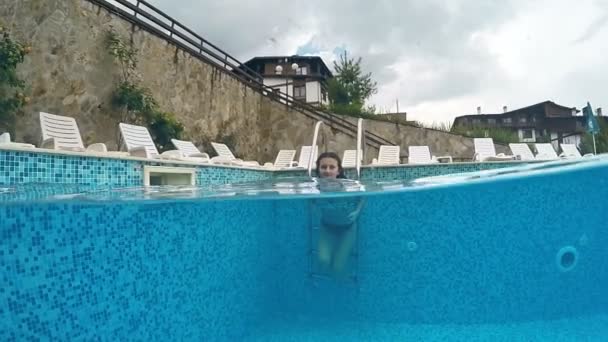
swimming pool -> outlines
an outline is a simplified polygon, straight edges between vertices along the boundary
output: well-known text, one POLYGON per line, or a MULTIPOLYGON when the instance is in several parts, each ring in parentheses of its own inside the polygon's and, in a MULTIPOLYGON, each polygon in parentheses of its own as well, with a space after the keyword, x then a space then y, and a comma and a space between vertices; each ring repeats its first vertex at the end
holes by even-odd
POLYGON ((146 188, 105 190, 76 188, 61 191, 7 187, 0 193, 2 225, 0 248, 0 339, 169 340, 296 340, 548 340, 605 340, 608 334, 608 269, 604 266, 608 237, 603 229, 608 218, 605 201, 608 196, 608 161, 605 157, 576 162, 558 162, 537 168, 522 167, 403 182, 393 181, 346 185, 347 191, 320 195, 311 181, 273 180, 271 186, 221 185, 214 187, 146 188), (362 196, 365 200, 355 252, 349 262, 352 278, 338 282, 319 275, 314 252, 318 217, 311 202, 327 197, 338 201, 362 196))

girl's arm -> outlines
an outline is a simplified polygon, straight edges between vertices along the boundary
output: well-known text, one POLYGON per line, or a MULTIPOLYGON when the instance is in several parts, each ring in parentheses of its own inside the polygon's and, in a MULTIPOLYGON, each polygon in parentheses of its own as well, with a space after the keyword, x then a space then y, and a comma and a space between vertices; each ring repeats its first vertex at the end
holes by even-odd
POLYGON ((358 204, 356 209, 351 213, 349 215, 349 219, 354 220, 352 221, 356 220, 364 204, 365 200, 363 197, 361 197, 358 204))

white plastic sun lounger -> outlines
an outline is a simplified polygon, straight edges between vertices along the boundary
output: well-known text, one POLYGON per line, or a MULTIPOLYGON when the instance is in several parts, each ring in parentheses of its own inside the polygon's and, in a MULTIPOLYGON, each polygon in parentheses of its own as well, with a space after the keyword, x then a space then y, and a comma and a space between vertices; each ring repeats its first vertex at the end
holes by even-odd
POLYGON ((513 160, 515 156, 509 156, 502 153, 496 154, 494 143, 492 138, 474 138, 475 153, 473 159, 475 161, 504 161, 513 160))
POLYGON ((57 150, 62 150, 84 152, 107 152, 106 144, 100 143, 91 144, 85 148, 75 119, 72 117, 62 116, 41 112, 39 113, 42 138, 41 147, 57 150))

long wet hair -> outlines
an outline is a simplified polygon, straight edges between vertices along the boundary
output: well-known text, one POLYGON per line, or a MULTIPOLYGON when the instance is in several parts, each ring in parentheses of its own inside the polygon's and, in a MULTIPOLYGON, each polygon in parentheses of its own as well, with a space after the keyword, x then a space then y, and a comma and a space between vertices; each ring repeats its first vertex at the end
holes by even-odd
POLYGON ((316 162, 316 174, 318 178, 321 178, 319 170, 320 166, 320 163, 323 158, 331 158, 336 160, 338 165, 338 173, 337 178, 347 179, 346 178, 342 164, 341 158, 335 153, 333 152, 325 152, 320 154, 316 162))

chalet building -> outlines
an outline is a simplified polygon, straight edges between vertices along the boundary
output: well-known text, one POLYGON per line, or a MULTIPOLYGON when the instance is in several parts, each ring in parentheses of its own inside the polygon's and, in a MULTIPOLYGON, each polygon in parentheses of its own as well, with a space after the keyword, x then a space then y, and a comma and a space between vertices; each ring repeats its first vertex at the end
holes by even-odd
MULTIPOLYGON (((586 120, 581 111, 573 107, 566 107, 550 101, 540 103, 510 111, 503 107, 503 113, 497 114, 482 114, 479 106, 477 114, 460 116, 455 118, 453 126, 465 128, 469 127, 494 128, 510 129, 518 135, 520 142, 527 142, 550 141, 556 149, 559 143, 579 144, 582 136, 586 131, 586 120)), ((598 115, 601 115, 601 109, 598 109, 598 115)))
POLYGON ((294 98, 312 105, 329 104, 327 89, 327 81, 334 76, 320 57, 316 56, 295 56, 284 56, 256 57, 244 63, 248 67, 262 76, 264 84, 279 92, 285 93, 294 98))

